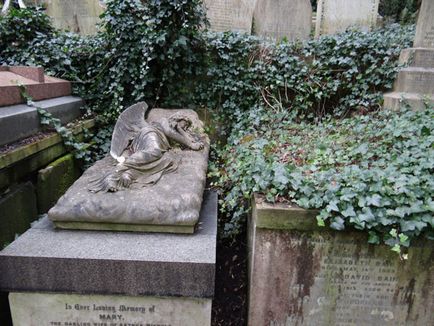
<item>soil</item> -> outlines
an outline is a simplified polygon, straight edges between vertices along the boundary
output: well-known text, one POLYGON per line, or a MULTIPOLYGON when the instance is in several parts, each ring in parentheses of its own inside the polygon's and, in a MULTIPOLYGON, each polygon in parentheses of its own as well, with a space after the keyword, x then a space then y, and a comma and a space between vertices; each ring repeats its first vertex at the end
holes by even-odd
POLYGON ((215 296, 213 301, 212 314, 212 326, 238 326, 247 325, 247 258, 247 243, 246 230, 244 230, 234 239, 223 239, 219 237, 217 243, 216 278, 215 285, 215 296))

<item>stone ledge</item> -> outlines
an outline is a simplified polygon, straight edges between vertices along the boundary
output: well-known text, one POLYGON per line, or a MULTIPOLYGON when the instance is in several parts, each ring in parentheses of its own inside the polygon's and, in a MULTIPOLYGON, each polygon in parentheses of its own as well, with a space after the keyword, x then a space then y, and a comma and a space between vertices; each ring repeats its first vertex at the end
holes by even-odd
POLYGON ((395 80, 394 91, 401 92, 413 93, 426 94, 434 94, 433 84, 434 80, 434 68, 412 67, 408 67, 400 70, 396 82, 395 80))
POLYGON ((73 231, 55 230, 51 222, 46 217, 0 253, 0 290, 14 292, 28 291, 98 294, 106 294, 172 296, 178 296, 212 298, 214 294, 214 286, 217 219, 217 195, 212 192, 206 192, 202 208, 199 229, 194 235, 153 234, 115 232, 73 231))
MULTIPOLYGON (((0 108, 0 129, 2 132, 0 135, 0 146, 14 142, 32 135, 41 130, 40 119, 36 108, 28 106, 24 104, 9 106, 0 108)), ((59 118, 63 125, 78 118, 81 114, 80 110, 83 105, 83 101, 81 98, 72 96, 61 97, 37 102, 34 104, 38 106, 52 114, 55 118, 59 118)))
POLYGON ((425 100, 429 103, 434 105, 434 95, 430 96, 424 96, 420 94, 414 93, 392 92, 384 94, 384 102, 383 107, 392 110, 397 110, 406 102, 415 110, 421 110, 425 108, 424 100, 425 100))
MULTIPOLYGON (((56 133, 40 140, 36 141, 30 144, 17 147, 17 148, 3 154, 0 154, 0 169, 5 168, 26 158, 52 146, 62 143, 62 137, 56 133)), ((75 135, 82 133, 84 129, 89 129, 95 126, 95 119, 90 119, 88 120, 84 120, 78 123, 73 129, 74 136, 75 135)))
POLYGON ((306 210, 295 205, 285 204, 274 204, 266 203, 264 196, 255 193, 252 203, 252 221, 256 228, 273 229, 283 229, 306 230, 315 230, 319 228, 316 219, 317 211, 313 210, 306 210))
POLYGON ((406 64, 411 67, 434 68, 434 49, 428 48, 409 48, 401 51, 399 60, 401 64, 406 64))

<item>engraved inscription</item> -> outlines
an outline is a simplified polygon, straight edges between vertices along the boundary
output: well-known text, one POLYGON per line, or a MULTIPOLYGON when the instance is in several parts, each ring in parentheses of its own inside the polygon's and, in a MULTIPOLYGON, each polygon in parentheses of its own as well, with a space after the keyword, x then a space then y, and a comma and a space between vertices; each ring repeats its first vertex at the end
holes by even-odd
POLYGON ((430 26, 432 27, 426 31, 424 35, 424 41, 425 46, 429 47, 434 48, 434 26, 430 26))
POLYGON ((19 325, 62 326, 164 326, 187 325, 209 325, 211 314, 211 299, 176 298, 138 297, 110 296, 64 294, 19 293, 10 293, 10 299, 12 316, 14 324, 19 325))
POLYGON ((255 234, 253 266, 251 266, 249 318, 259 325, 287 326, 298 325, 335 325, 339 326, 364 325, 368 326, 393 325, 402 326, 410 324, 432 324, 434 317, 424 308, 430 297, 430 291, 421 291, 421 286, 427 286, 430 281, 429 275, 420 272, 421 266, 429 266, 431 247, 414 248, 409 254, 409 262, 403 263, 385 246, 368 246, 365 238, 356 233, 338 234, 323 232, 302 233, 289 231, 276 231, 257 228, 255 234))

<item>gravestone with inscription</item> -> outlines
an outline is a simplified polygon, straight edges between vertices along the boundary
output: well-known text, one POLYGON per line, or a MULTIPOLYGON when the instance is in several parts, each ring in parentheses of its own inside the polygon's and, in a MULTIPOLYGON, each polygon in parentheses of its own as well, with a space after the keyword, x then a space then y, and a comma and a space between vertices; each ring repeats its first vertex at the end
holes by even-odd
POLYGON ((209 21, 211 30, 219 32, 230 31, 235 31, 251 33, 253 14, 255 6, 255 0, 205 0, 204 3, 209 21))
POLYGON ((53 18, 53 25, 57 28, 86 35, 96 34, 97 30, 97 25, 100 21, 99 16, 103 13, 104 9, 102 1, 98 0, 38 0, 38 4, 44 6, 48 15, 53 18))
POLYGON ((266 204, 261 196, 256 196, 249 224, 249 301, 248 325, 258 325, 343 325, 367 325, 372 326, 395 325, 434 325, 434 260, 434 245, 432 241, 414 243, 407 261, 400 261, 398 255, 385 246, 375 246, 367 244, 367 235, 356 232, 339 232, 321 229, 317 226, 315 212, 283 204, 266 204))
POLYGON ((64 326, 68 325, 93 326, 160 325, 175 326, 187 325, 198 326, 211 325, 211 305, 214 292, 217 198, 215 193, 205 192, 200 216, 200 224, 194 235, 155 234, 96 231, 56 230, 50 220, 45 217, 0 253, 0 291, 8 292, 14 326, 64 326))
POLYGON ((312 9, 310 0, 257 0, 254 15, 254 32, 255 34, 279 40, 285 38, 290 41, 299 39, 300 40, 309 38, 312 21, 312 9))
POLYGON ((426 101, 434 105, 434 8, 434 2, 430 0, 423 0, 417 23, 416 34, 413 48, 406 49, 401 52, 400 62, 408 66, 400 71, 394 85, 394 91, 384 94, 384 107, 391 109, 398 109, 402 103, 406 103, 416 110, 423 107, 426 101))
POLYGON ((364 30, 369 30, 376 25, 379 5, 379 0, 319 0, 317 10, 316 25, 315 36, 318 37, 327 34, 333 34, 345 31, 346 29, 355 27, 364 30))

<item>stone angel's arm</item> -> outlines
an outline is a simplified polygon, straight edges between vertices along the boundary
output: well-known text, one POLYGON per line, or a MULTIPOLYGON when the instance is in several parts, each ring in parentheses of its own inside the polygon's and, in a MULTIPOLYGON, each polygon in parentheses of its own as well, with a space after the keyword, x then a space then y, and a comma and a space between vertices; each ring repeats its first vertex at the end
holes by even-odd
POLYGON ((199 150, 203 149, 204 145, 201 140, 196 140, 191 133, 183 129, 182 125, 178 125, 174 127, 170 126, 170 124, 167 120, 163 120, 161 124, 163 128, 165 135, 169 138, 193 150, 199 150))

